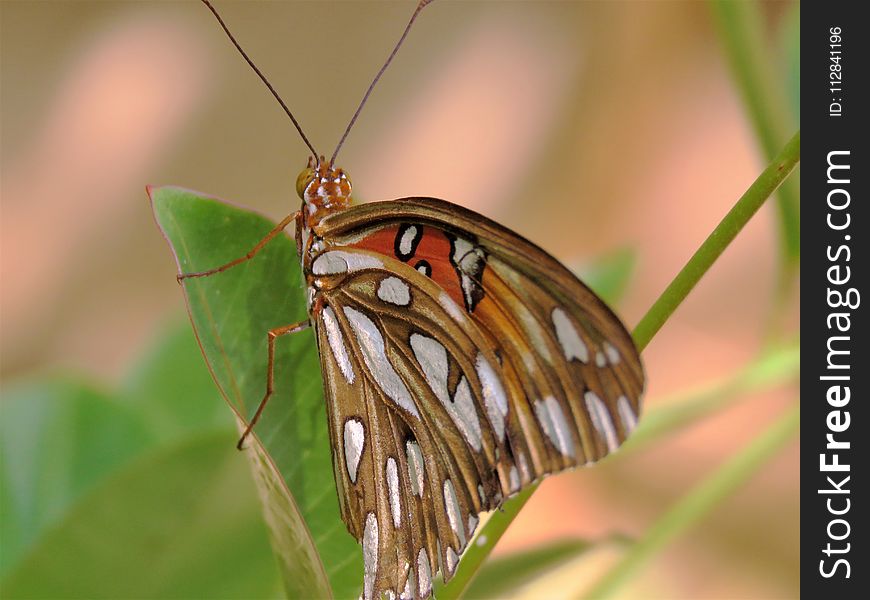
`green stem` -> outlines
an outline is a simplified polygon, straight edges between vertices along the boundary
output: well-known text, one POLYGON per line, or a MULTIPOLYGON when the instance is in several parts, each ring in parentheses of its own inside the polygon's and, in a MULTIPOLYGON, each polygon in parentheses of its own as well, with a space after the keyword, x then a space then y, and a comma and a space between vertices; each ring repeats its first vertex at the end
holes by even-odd
POLYGON ((641 320, 633 332, 634 339, 639 349, 643 350, 702 277, 767 199, 782 183, 800 160, 800 131, 798 130, 786 145, 737 202, 698 249, 641 320))
MULTIPOLYGON (((800 135, 799 130, 776 159, 757 179, 698 250, 641 321, 633 333, 638 347, 642 350, 675 310, 701 277, 705 273, 770 194, 774 192, 798 162, 800 154, 800 135)), ((451 582, 437 589, 438 597, 447 600, 460 598, 488 555, 522 508, 538 487, 531 486, 509 501, 482 526, 474 544, 467 550, 451 582)))
MULTIPOLYGON (((758 3, 754 1, 712 0, 711 6, 726 53, 766 159, 771 160, 793 129, 795 120, 785 94, 785 84, 767 42, 769 38, 764 29, 764 20, 758 3)), ((800 224, 799 181, 795 176, 779 190, 777 203, 783 248, 784 265, 789 271, 800 258, 800 224)))
MULTIPOLYGON (((762 12, 757 1, 710 0, 711 10, 738 88, 742 95, 747 112, 765 157, 770 160, 793 129, 796 121, 791 105, 787 100, 782 69, 771 50, 762 12)), ((777 195, 777 207, 780 244, 780 267, 764 335, 767 340, 777 340, 782 334, 784 316, 790 313, 786 309, 794 295, 800 259, 800 186, 799 173, 795 173, 780 188, 777 195)))
POLYGON ((664 546, 677 536, 709 513, 716 505, 746 482, 751 476, 799 432, 800 406, 796 405, 739 453, 728 461, 713 474, 699 484, 656 521, 619 561, 616 565, 585 593, 583 597, 599 600, 610 596, 664 546))

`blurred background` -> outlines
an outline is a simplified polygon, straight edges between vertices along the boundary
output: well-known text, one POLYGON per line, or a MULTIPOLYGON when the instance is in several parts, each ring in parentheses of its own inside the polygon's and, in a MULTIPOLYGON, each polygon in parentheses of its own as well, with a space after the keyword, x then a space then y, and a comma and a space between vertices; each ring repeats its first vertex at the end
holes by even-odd
MULTIPOLYGON (((617 309, 631 328, 766 163, 721 45, 709 5, 696 2, 439 2, 426 9, 350 135, 339 162, 352 175, 358 200, 376 200, 418 195, 442 197, 492 217, 576 267, 629 250, 635 267, 617 309)), ((0 61, 0 268, 0 366, 4 392, 58 373, 87 380, 102 390, 121 388, 155 343, 186 318, 173 259, 151 216, 145 184, 178 184, 251 207, 278 220, 298 207, 294 184, 308 154, 285 115, 237 54, 203 6, 196 2, 3 2, 0 61)), ((597 538, 615 533, 637 536, 691 486, 750 440, 796 399, 796 387, 781 384, 754 393, 637 454, 545 481, 496 550, 503 554, 568 537, 597 538)), ((218 2, 217 6, 234 33, 290 106, 320 153, 330 154, 359 99, 403 28, 414 2, 218 2)), ((667 547, 624 591, 627 597, 720 598, 782 598, 799 596, 798 445, 794 442, 718 509, 667 547)), ((773 203, 762 209, 645 351, 648 407, 730 376, 752 362, 765 344, 773 309, 785 330, 797 332, 797 300, 775 304, 779 244, 773 203)), ((799 5, 787 1, 761 4, 770 53, 789 92, 794 123, 799 109, 787 54, 797 35, 799 5)), ((30 422, 4 423, 4 431, 25 439, 30 422)), ((217 390, 208 401, 224 410, 217 390)))

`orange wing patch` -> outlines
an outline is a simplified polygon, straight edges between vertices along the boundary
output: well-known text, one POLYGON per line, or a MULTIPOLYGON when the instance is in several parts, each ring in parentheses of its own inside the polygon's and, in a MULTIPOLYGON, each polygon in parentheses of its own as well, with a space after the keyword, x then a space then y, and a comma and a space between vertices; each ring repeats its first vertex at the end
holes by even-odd
POLYGON ((460 277, 451 261, 451 254, 453 250, 453 243, 442 229, 415 224, 401 224, 378 229, 350 246, 396 257, 432 279, 460 306, 465 306, 460 277))

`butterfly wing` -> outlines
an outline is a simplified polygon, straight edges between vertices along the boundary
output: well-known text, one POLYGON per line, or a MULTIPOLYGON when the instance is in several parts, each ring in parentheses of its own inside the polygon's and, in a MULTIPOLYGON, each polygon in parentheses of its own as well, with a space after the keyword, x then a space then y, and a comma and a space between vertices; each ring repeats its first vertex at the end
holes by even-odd
POLYGON ((321 291, 322 307, 314 313, 324 379, 336 478, 343 518, 352 534, 362 542, 365 561, 364 597, 371 598, 390 591, 402 597, 429 597, 433 575, 441 571, 448 580, 477 525, 478 513, 498 506, 504 496, 519 489, 505 425, 509 390, 505 389, 496 356, 476 324, 463 316, 463 310, 433 281, 402 262, 382 255, 356 250, 321 254, 339 268, 340 282, 321 291))
POLYGON ((552 256, 519 235, 478 214, 445 201, 428 198, 411 198, 362 205, 332 216, 322 222, 322 234, 335 243, 387 253, 429 275, 462 306, 497 351, 511 378, 521 381, 523 392, 516 400, 517 412, 522 414, 526 442, 531 440, 530 457, 520 456, 521 475, 523 483, 561 468, 598 460, 619 446, 636 424, 645 379, 639 356, 630 334, 603 301, 552 256), (551 443, 539 444, 538 424, 551 443), (562 429, 562 417, 568 418, 570 435, 562 429), (576 443, 572 456, 569 440, 576 443))
POLYGON ((359 206, 324 219, 314 231, 334 248, 315 259, 314 272, 339 277, 321 291, 324 308, 316 315, 343 516, 351 532, 362 542, 367 563, 365 597, 389 590, 404 590, 427 597, 432 575, 440 569, 448 580, 477 523, 477 513, 498 506, 503 498, 547 474, 597 460, 617 448, 635 426, 644 379, 639 357, 629 334, 605 304, 550 255, 523 238, 473 212, 436 199, 407 199, 359 206))

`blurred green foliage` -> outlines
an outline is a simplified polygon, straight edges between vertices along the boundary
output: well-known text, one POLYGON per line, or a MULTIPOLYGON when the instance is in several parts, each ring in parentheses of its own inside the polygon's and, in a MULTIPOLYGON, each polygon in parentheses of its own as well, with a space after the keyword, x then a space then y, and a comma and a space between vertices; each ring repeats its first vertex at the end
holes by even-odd
POLYGON ((72 377, 57 377, 5 387, 0 424, 0 493, 3 597, 21 598, 214 597, 281 597, 280 585, 256 494, 244 456, 232 448, 236 432, 228 412, 221 406, 188 325, 174 325, 114 391, 72 377))
POLYGON ((542 546, 529 551, 516 553, 488 561, 467 589, 467 597, 477 600, 495 600, 509 594, 525 583, 540 576, 548 570, 584 553, 592 547, 591 543, 581 540, 566 540, 542 546))
POLYGON ((786 73, 788 97, 794 114, 800 123, 800 3, 795 3, 790 8, 782 26, 780 43, 783 49, 786 73))

